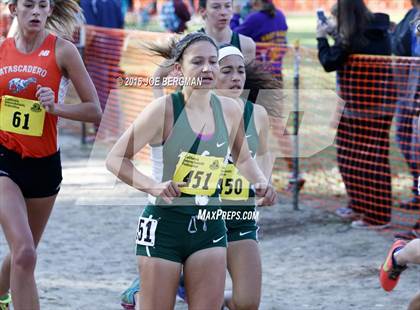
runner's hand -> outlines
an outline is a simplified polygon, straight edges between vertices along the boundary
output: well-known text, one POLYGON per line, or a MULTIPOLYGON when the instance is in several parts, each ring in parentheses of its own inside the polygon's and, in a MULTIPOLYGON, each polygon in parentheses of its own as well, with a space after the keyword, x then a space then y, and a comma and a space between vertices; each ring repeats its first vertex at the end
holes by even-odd
POLYGON ((170 204, 171 204, 174 198, 176 197, 180 197, 181 193, 180 189, 178 188, 186 186, 186 182, 180 182, 166 181, 168 182, 159 183, 158 186, 151 191, 151 194, 156 197, 160 197, 166 202, 170 204))
POLYGON ((38 85, 37 88, 36 96, 42 106, 46 111, 50 113, 54 113, 55 107, 55 95, 51 88, 47 87, 43 87, 40 85, 38 85))
POLYGON ((277 194, 275 190, 271 184, 257 183, 255 186, 256 194, 258 197, 262 197, 262 199, 258 200, 257 205, 260 206, 270 206, 274 205, 277 201, 277 194))

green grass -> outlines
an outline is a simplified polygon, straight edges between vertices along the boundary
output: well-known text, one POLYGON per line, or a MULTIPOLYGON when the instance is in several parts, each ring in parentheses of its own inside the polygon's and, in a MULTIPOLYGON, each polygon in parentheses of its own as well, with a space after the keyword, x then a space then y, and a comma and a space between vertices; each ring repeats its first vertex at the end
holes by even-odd
MULTIPOLYGON (((288 39, 291 44, 297 40, 300 40, 301 45, 308 47, 316 47, 316 34, 315 36, 317 21, 315 14, 311 15, 305 14, 291 14, 287 16, 287 21, 289 28, 288 35, 288 39)), ((399 22, 403 17, 405 12, 396 12, 390 15, 392 21, 399 22)))
MULTIPOLYGON (((297 40, 299 40, 301 45, 307 47, 316 47, 316 37, 315 33, 316 29, 316 22, 317 22, 315 13, 313 14, 287 14, 287 22, 289 27, 288 36, 288 40, 291 45, 297 40)), ((127 26, 127 28, 132 29, 136 29, 148 31, 159 32, 163 32, 164 30, 161 26, 158 18, 154 18, 147 27, 140 27, 136 25, 132 24, 127 26)), ((193 31, 199 29, 202 25, 202 20, 196 17, 189 27, 189 31, 193 31)), ((397 12, 390 14, 392 21, 399 22, 403 17, 405 12, 397 12)))

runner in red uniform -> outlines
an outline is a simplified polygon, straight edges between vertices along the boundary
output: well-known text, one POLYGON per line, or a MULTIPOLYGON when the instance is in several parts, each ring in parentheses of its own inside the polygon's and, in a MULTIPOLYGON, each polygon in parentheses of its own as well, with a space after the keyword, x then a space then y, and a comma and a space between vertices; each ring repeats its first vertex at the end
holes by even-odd
POLYGON ((0 272, 0 309, 5 308, 10 301, 9 288, 11 289, 14 309, 39 309, 39 300, 34 275, 36 260, 36 249, 46 225, 60 187, 62 178, 60 157, 57 134, 57 121, 58 117, 87 122, 98 122, 101 117, 99 102, 95 89, 76 48, 73 44, 53 34, 57 34, 62 37, 70 37, 77 23, 77 14, 81 13, 77 2, 72 0, 10 0, 9 7, 11 14, 17 18, 19 27, 15 35, 0 43, 0 94, 1 98, 0 113, 0 224, 10 247, 10 253, 5 257, 0 272), (68 82, 72 82, 82 102, 74 105, 64 105, 63 102, 68 82))

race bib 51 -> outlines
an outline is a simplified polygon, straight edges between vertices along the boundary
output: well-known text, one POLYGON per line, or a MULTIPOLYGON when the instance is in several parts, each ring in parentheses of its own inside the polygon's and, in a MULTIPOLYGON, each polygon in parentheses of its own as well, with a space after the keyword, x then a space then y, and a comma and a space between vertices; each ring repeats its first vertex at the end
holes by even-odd
POLYGON ((173 182, 184 182, 188 184, 185 187, 179 188, 182 193, 193 195, 201 195, 210 196, 214 194, 217 188, 218 183, 224 169, 224 159, 219 157, 205 156, 183 152, 180 155, 173 178, 173 182))
POLYGON ((250 184, 246 178, 241 175, 236 167, 232 164, 228 164, 226 168, 223 176, 222 183, 221 198, 224 200, 247 200, 249 196, 249 190, 250 184))
POLYGON ((139 217, 137 232, 136 237, 136 244, 141 245, 148 246, 152 246, 152 248, 155 244, 155 234, 158 222, 157 220, 151 218, 139 217))
POLYGON ((3 96, 1 101, 0 112, 0 129, 8 132, 31 136, 42 136, 43 132, 45 116, 45 109, 43 109, 38 101, 20 98, 12 96, 3 96))

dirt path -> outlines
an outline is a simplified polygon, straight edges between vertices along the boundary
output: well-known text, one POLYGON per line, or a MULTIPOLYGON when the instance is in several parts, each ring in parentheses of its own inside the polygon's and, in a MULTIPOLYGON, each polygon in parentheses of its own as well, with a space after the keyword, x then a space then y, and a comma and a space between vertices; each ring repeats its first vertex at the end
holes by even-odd
MULTIPOLYGON (((141 211, 140 203, 143 199, 141 194, 121 184, 109 191, 104 188, 106 174, 101 161, 93 161, 92 166, 86 167, 89 150, 80 148, 78 139, 64 134, 62 141, 64 175, 65 179, 54 211, 40 247, 36 277, 40 292, 42 309, 53 310, 97 309, 104 310, 120 309, 119 294, 131 281, 136 274, 136 266, 134 252, 134 237, 138 216, 141 211)), ((260 222, 262 226, 260 237, 260 245, 263 264, 263 293, 261 309, 299 310, 304 309, 324 310, 351 309, 369 310, 380 309, 393 310, 406 309, 410 297, 420 290, 420 267, 413 267, 404 273, 397 289, 391 295, 379 289, 378 268, 392 241, 391 234, 379 234, 374 232, 353 230, 329 213, 303 202, 302 211, 294 212, 289 201, 283 197, 278 206, 260 211, 260 222)), ((4 236, 0 233, 0 257, 4 256, 7 250, 4 236)), ((183 303, 177 303, 176 309, 188 309, 183 303)))

